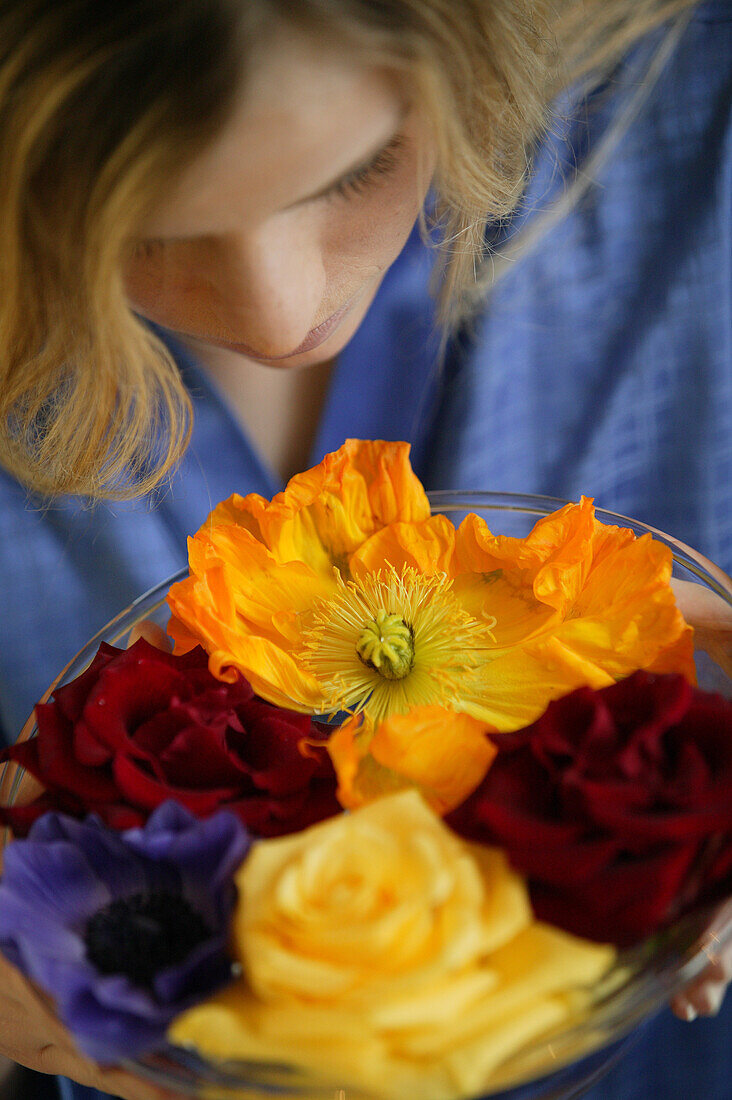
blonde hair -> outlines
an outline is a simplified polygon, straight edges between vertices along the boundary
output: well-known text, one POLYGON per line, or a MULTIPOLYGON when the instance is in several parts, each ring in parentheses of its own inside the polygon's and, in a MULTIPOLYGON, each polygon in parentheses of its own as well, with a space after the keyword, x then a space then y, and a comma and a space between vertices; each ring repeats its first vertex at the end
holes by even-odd
POLYGON ((442 250, 439 317, 448 328, 476 307, 487 223, 509 216, 522 194, 533 145, 547 126, 549 106, 560 89, 609 65, 644 31, 691 7, 694 0, 301 0, 44 0, 5 0, 0 12, 0 462, 24 484, 43 493, 77 493, 97 498, 134 496, 148 491, 170 471, 186 447, 190 428, 190 401, 170 353, 126 303, 123 281, 124 261, 138 226, 177 173, 203 149, 224 122, 246 77, 247 59, 269 29, 282 19, 339 36, 399 69, 432 124, 438 152, 434 191, 442 250))

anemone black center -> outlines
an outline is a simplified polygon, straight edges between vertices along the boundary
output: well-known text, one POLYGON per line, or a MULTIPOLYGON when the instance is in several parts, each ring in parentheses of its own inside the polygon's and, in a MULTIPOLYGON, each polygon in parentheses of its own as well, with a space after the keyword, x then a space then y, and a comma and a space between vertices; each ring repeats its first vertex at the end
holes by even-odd
POLYGON ((147 894, 140 893, 114 901, 99 911, 88 921, 84 937, 89 961, 103 974, 124 974, 136 985, 151 988, 156 973, 182 962, 193 949, 210 935, 207 925, 181 895, 160 891, 147 894))

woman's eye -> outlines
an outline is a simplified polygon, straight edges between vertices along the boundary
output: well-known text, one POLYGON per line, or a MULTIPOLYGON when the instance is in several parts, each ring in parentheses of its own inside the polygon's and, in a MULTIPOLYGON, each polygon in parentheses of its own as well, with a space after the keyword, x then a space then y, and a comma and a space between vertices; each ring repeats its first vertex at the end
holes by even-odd
POLYGON ((156 239, 139 239, 134 242, 132 252, 134 258, 150 259, 151 257, 159 255, 164 246, 164 242, 156 239))
POLYGON ((356 170, 335 184, 326 195, 327 198, 340 198, 347 199, 361 195, 382 178, 391 174, 396 170, 400 162, 399 154, 404 143, 400 135, 392 140, 385 148, 378 153, 370 163, 356 170))

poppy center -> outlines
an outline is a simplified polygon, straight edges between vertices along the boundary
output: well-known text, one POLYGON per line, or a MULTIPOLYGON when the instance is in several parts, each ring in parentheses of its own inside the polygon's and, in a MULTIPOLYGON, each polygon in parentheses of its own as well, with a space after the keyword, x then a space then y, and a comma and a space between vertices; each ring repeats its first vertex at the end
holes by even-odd
POLYGON ((151 988, 156 974, 183 961, 194 948, 211 934, 204 920, 181 895, 165 891, 141 893, 113 901, 91 917, 87 924, 84 937, 89 961, 103 974, 124 974, 135 985, 151 988))
POLYGON ((412 669, 414 662, 414 636, 411 627, 397 614, 391 614, 383 609, 379 609, 372 620, 366 623, 359 636, 356 647, 359 658, 369 667, 373 668, 385 678, 391 680, 399 680, 406 676, 412 669))

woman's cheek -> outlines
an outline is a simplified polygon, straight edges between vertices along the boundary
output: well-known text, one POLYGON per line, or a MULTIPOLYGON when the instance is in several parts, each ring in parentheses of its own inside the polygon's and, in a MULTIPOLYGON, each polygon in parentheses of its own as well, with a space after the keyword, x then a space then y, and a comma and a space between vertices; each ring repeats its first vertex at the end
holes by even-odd
POLYGON ((132 308, 143 316, 168 328, 186 330, 210 327, 211 314, 214 309, 210 281, 204 276, 209 259, 197 251, 195 246, 176 245, 174 250, 161 244, 134 256, 125 267, 124 279, 127 298, 132 308))
POLYGON ((335 283, 339 275, 345 283, 349 273, 359 272, 366 278, 383 275, 400 254, 414 226, 425 199, 431 176, 432 160, 413 150, 393 175, 378 178, 372 185, 348 200, 336 196, 324 205, 321 234, 325 269, 330 283, 335 283), (420 157, 424 162, 423 171, 418 168, 420 157))

